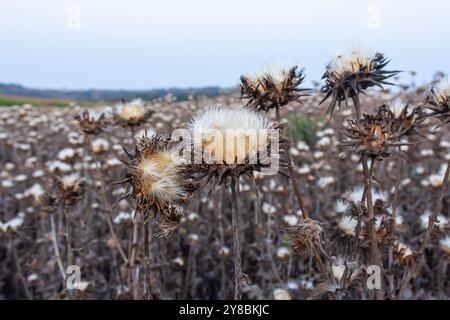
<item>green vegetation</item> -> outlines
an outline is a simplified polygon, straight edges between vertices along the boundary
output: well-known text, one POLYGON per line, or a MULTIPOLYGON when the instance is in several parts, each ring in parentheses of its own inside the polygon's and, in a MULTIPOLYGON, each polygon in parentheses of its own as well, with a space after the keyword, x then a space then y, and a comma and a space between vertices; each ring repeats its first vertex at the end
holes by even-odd
POLYGON ((31 97, 27 97, 4 95, 0 95, 0 106, 12 106, 17 105, 30 104, 34 106, 50 106, 63 107, 67 107, 73 102, 82 106, 91 106, 97 103, 96 102, 82 101, 74 101, 62 99, 37 98, 31 97))
POLYGON ((313 117, 305 115, 295 115, 287 118, 288 120, 288 131, 291 139, 295 141, 303 141, 312 149, 314 149, 317 141, 317 137, 316 132, 317 132, 319 123, 323 123, 324 121, 323 117, 313 117))

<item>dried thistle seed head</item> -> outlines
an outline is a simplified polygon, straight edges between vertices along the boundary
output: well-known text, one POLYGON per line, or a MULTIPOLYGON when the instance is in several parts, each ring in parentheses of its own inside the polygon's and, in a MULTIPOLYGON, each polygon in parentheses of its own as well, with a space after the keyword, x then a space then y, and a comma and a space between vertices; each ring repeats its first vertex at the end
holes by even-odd
POLYGON ((0 237, 4 232, 5 234, 9 233, 13 234, 17 232, 20 227, 24 224, 25 220, 25 216, 24 212, 19 212, 19 214, 14 218, 4 223, 0 220, 0 237))
POLYGON ((57 198, 67 207, 73 206, 82 196, 84 194, 86 185, 84 180, 80 176, 78 173, 74 173, 62 176, 56 178, 57 198))
POLYGON ((419 135, 418 129, 422 128, 422 124, 424 119, 422 116, 422 109, 420 106, 416 107, 412 107, 400 99, 395 99, 388 104, 379 108, 383 109, 380 112, 384 112, 384 116, 391 122, 392 131, 399 133, 404 136, 419 135))
POLYGON ((103 153, 104 152, 108 150, 110 145, 108 141, 106 139, 102 138, 96 138, 96 139, 92 141, 91 146, 93 152, 97 154, 103 153))
POLYGON ((128 127, 138 126, 146 122, 150 118, 153 113, 153 111, 149 109, 144 102, 140 99, 136 99, 126 103, 121 103, 115 107, 115 115, 116 123, 124 127, 130 126, 128 127))
POLYGON ((404 243, 403 243, 396 241, 394 244, 394 251, 397 256, 399 260, 401 265, 407 265, 411 263, 414 258, 414 254, 412 250, 409 246, 404 243))
POLYGON ((50 213, 54 213, 56 211, 57 207, 57 199, 55 195, 51 193, 47 192, 43 195, 39 197, 39 201, 42 205, 44 212, 50 213))
POLYGON ((263 111, 267 112, 271 109, 277 106, 283 106, 293 101, 298 101, 302 97, 308 95, 304 93, 308 89, 300 89, 299 86, 303 81, 305 77, 303 71, 299 70, 297 66, 287 68, 282 66, 280 67, 268 69, 256 74, 250 75, 245 75, 241 76, 241 98, 249 99, 246 105, 259 111, 263 111))
POLYGON ((215 164, 223 164, 234 165, 241 161, 266 150, 268 145, 266 140, 260 141, 259 136, 253 137, 260 132, 267 133, 271 128, 268 120, 259 114, 249 110, 241 108, 225 108, 218 107, 209 109, 193 119, 189 127, 193 135, 193 142, 201 152, 210 151, 211 159, 215 164))
POLYGON ((442 121, 441 126, 447 124, 450 120, 450 80, 447 78, 443 78, 436 86, 431 88, 426 99, 427 105, 427 109, 431 110, 431 113, 427 116, 437 116, 438 119, 442 121))
POLYGON ((394 112, 390 110, 388 106, 384 105, 379 107, 376 114, 367 114, 366 112, 360 120, 348 120, 348 126, 341 132, 348 138, 339 145, 347 149, 343 155, 346 156, 353 154, 366 155, 371 158, 381 160, 393 154, 398 155, 408 160, 408 156, 400 151, 398 147, 411 144, 411 143, 401 142, 402 138, 415 134, 420 122, 415 120, 416 114, 409 115, 403 111, 399 117, 395 117, 394 112))
POLYGON ((155 235, 158 237, 166 237, 166 238, 170 237, 180 224, 184 215, 183 208, 179 206, 174 206, 170 205, 161 212, 161 217, 162 221, 159 223, 157 223, 161 231, 155 235))
POLYGON ((130 159, 127 165, 126 179, 120 182, 128 184, 125 194, 121 198, 131 198, 137 201, 137 207, 138 211, 144 214, 148 214, 152 210, 160 213, 169 206, 184 201, 188 194, 188 186, 186 182, 182 177, 182 163, 183 159, 178 156, 177 149, 170 145, 170 139, 160 135, 155 135, 150 138, 146 135, 138 139, 134 152, 125 148, 124 149, 130 159))
POLYGON ((187 165, 187 171, 192 178, 199 181, 207 176, 208 180, 215 178, 217 184, 222 184, 232 176, 237 177, 246 173, 253 178, 253 172, 270 168, 274 162, 278 163, 284 140, 280 135, 280 125, 271 125, 265 117, 251 110, 240 107, 215 107, 196 115, 190 123, 189 128, 191 139, 187 142, 192 154, 194 164, 187 165))
POLYGON ((355 234, 356 229, 358 225, 358 220, 354 217, 349 215, 345 215, 341 217, 337 223, 338 229, 342 232, 344 236, 354 236, 355 234))
POLYGON ((372 53, 359 49, 354 49, 347 55, 339 55, 329 63, 322 78, 325 80, 325 85, 321 88, 325 96, 319 105, 331 97, 332 100, 328 109, 328 113, 332 114, 337 103, 340 107, 342 100, 347 104, 347 100, 363 92, 370 87, 377 86, 383 89, 383 85, 391 85, 385 80, 399 73, 399 71, 387 71, 383 68, 390 62, 380 53, 372 53))
POLYGON ((296 227, 290 226, 285 227, 292 242, 292 248, 296 253, 301 255, 305 254, 309 254, 314 251, 322 248, 321 241, 321 237, 323 229, 319 221, 314 220, 309 218, 307 218, 302 221, 296 227))
POLYGON ((92 135, 97 135, 101 133, 106 125, 105 114, 103 113, 97 112, 93 110, 89 111, 90 110, 86 110, 79 114, 75 118, 78 122, 80 128, 85 134, 92 135))

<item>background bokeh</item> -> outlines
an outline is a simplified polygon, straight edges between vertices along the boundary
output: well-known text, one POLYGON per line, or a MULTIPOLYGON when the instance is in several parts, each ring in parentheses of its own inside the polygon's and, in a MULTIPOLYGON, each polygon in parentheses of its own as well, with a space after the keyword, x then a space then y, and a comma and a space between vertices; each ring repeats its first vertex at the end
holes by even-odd
POLYGON ((13 82, 33 87, 82 89, 93 88, 138 89, 216 85, 226 87, 235 86, 241 73, 259 68, 263 65, 283 62, 296 63, 306 68, 309 80, 319 80, 327 61, 337 52, 359 45, 384 52, 393 59, 392 67, 407 71, 418 70, 418 82, 429 82, 435 70, 449 71, 448 61, 450 28, 445 27, 450 4, 440 0, 391 1, 387 0, 307 1, 281 0, 275 2, 263 0, 238 1, 176 0, 156 1, 132 0, 128 1, 86 0, 1 0, 0 5, 0 36, 2 47, 0 53, 0 82, 13 82))

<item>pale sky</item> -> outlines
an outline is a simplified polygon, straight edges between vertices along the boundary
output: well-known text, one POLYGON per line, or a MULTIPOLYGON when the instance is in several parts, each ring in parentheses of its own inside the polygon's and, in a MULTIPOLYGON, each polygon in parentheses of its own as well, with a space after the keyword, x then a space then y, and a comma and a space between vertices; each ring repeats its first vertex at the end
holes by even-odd
POLYGON ((80 89, 96 88, 139 89, 217 85, 227 87, 236 85, 241 74, 275 63, 296 63, 305 69, 309 80, 320 80, 326 64, 335 53, 345 51, 356 45, 384 53, 392 59, 391 69, 418 70, 420 81, 429 81, 436 70, 450 73, 450 28, 448 24, 450 3, 442 0, 411 0, 407 1, 389 0, 302 1, 286 0, 228 0, 224 1, 202 0, 126 0, 0 0, 0 82, 12 82, 34 87, 80 89))

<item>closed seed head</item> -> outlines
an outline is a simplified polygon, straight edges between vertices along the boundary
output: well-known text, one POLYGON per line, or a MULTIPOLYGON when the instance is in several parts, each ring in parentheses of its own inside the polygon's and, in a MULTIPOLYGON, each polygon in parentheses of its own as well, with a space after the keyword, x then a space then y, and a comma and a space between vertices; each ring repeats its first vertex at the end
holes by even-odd
POLYGON ((307 218, 300 222, 298 226, 289 226, 285 227, 292 242, 292 248, 296 253, 301 255, 305 254, 309 254, 317 250, 322 248, 321 241, 321 237, 323 229, 319 221, 307 218))

